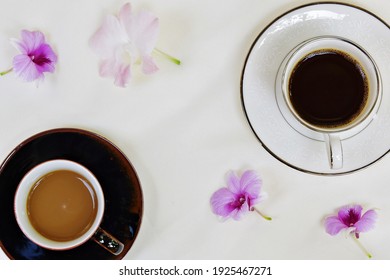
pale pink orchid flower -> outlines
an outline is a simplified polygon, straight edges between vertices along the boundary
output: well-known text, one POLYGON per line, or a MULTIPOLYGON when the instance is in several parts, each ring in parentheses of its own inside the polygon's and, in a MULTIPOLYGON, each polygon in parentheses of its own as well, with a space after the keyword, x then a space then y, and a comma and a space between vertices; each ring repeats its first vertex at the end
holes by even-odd
POLYGON ((137 14, 133 14, 130 2, 122 6, 117 16, 113 15, 107 15, 102 24, 94 34, 90 40, 90 45, 100 58, 99 73, 102 77, 114 78, 114 85, 121 87, 126 87, 132 76, 132 66, 140 63, 143 74, 151 74, 155 72, 159 69, 154 61, 152 57, 152 53, 155 48, 159 31, 159 22, 158 18, 148 11, 142 11, 137 14))

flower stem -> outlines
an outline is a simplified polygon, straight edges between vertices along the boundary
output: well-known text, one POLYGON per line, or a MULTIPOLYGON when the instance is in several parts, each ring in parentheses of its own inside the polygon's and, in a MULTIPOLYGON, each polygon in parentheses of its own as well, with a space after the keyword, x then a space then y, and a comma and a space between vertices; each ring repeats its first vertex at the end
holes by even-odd
POLYGON ((266 220, 270 221, 273 219, 270 217, 265 215, 256 208, 254 207, 253 206, 252 211, 253 211, 257 212, 260 216, 266 220))
POLYGON ((160 50, 156 48, 155 47, 154 51, 159 54, 163 56, 169 60, 177 65, 180 65, 181 63, 182 62, 178 59, 160 50))
POLYGON ((5 71, 1 72, 0 71, 0 76, 3 76, 9 73, 14 69, 12 68, 9 69, 5 71))
POLYGON ((372 256, 367 250, 361 243, 358 238, 355 237, 357 236, 352 235, 352 238, 358 246, 365 254, 368 258, 372 258, 372 256))

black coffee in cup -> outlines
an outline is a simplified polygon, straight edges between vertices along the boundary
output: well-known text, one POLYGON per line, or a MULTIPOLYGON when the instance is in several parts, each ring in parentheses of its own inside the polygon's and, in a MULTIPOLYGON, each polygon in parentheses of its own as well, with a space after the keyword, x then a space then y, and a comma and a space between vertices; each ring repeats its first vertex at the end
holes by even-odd
POLYGON ((305 121, 312 125, 324 128, 338 128, 349 124, 360 115, 366 105, 369 90, 367 77, 365 71, 358 61, 343 51, 332 49, 323 49, 314 51, 302 58, 295 66, 290 76, 289 83, 289 95, 292 105, 299 116, 305 121))

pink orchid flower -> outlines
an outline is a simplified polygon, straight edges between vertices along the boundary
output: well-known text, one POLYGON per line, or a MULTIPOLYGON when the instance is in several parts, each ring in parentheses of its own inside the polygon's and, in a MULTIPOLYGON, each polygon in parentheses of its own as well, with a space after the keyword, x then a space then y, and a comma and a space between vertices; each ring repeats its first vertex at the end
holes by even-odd
POLYGON ((11 42, 16 49, 20 51, 20 54, 16 55, 13 60, 13 68, 0 73, 1 76, 13 71, 23 80, 28 82, 35 81, 43 81, 45 72, 53 73, 55 70, 55 65, 57 61, 57 56, 52 49, 50 45, 46 43, 45 38, 43 33, 39 31, 33 31, 21 30, 21 40, 15 39, 11 39, 11 42))
POLYGON ((360 233, 369 231, 373 229, 375 225, 377 219, 377 215, 376 211, 372 209, 367 211, 362 215, 363 206, 357 205, 351 205, 349 206, 344 206, 339 210, 337 215, 327 217, 325 220, 325 229, 328 234, 332 235, 336 235, 342 231, 345 231, 351 234, 353 238, 358 245, 366 254, 370 258, 372 257, 362 245, 358 240, 360 236, 360 233))
MULTIPOLYGON (((132 13, 131 3, 127 3, 122 6, 117 16, 112 15, 108 15, 101 26, 93 35, 90 41, 90 46, 97 54, 101 59, 99 67, 99 72, 100 76, 105 77, 114 78, 114 85, 124 88, 132 77, 131 66, 137 64, 141 64, 143 74, 151 74, 157 71, 158 68, 152 57, 153 50, 165 55, 170 59, 175 60, 175 59, 164 53, 155 49, 159 31, 159 19, 149 12, 143 11, 137 14, 132 13)), ((180 64, 177 59, 175 63, 180 64)))
POLYGON ((262 217, 268 220, 272 218, 263 215, 253 206, 261 201, 264 196, 261 195, 262 180, 258 177, 254 171, 249 170, 244 172, 240 178, 233 172, 229 172, 227 179, 227 187, 219 188, 212 196, 210 201, 213 212, 217 215, 226 218, 232 217, 235 220, 239 220, 247 212, 256 210, 262 217))

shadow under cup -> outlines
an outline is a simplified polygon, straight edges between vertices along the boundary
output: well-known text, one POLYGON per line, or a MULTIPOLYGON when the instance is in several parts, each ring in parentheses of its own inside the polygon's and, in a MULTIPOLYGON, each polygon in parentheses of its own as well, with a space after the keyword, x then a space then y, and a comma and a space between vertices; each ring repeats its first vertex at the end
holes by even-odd
POLYGON ((120 254, 123 249, 123 244, 115 239, 99 227, 103 218, 105 203, 103 192, 99 182, 91 172, 80 164, 67 160, 50 160, 35 167, 26 174, 21 181, 16 191, 14 204, 16 220, 23 233, 33 242, 42 247, 53 250, 67 250, 79 246, 91 238, 115 255, 120 254), (107 242, 100 242, 110 238, 109 247, 105 246, 107 242))
POLYGON ((325 141, 328 155, 330 168, 335 169, 342 168, 343 159, 341 141, 357 134, 361 131, 371 122, 379 107, 382 92, 380 74, 375 62, 365 50, 355 43, 344 38, 324 36, 310 39, 296 46, 287 56, 280 67, 276 82, 276 95, 279 108, 286 121, 297 131, 303 135, 314 140, 325 141))

